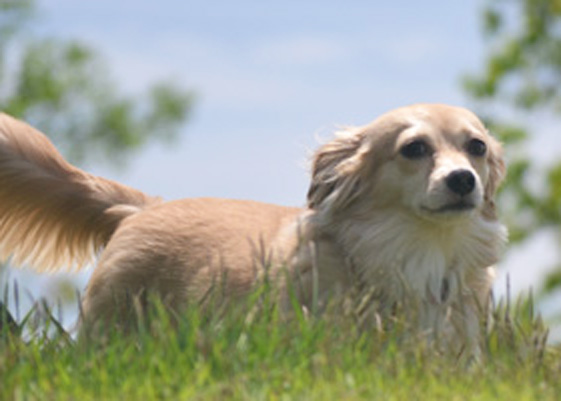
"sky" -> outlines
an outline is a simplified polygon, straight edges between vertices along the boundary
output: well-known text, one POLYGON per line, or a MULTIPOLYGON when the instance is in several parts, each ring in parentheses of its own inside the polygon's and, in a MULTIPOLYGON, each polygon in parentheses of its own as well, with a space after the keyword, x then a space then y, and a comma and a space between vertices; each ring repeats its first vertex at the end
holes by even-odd
MULTIPOLYGON (((438 0, 421 2, 399 0, 342 2, 329 0, 266 2, 254 0, 223 1, 135 0, 81 2, 73 0, 38 0, 38 11, 32 31, 35 35, 79 40, 93 47, 102 54, 119 89, 131 95, 141 94, 153 81, 164 80, 193 91, 195 95, 191 118, 182 130, 181 139, 171 146, 155 144, 138 153, 123 171, 99 163, 88 166, 89 171, 127 184, 148 193, 170 199, 202 196, 247 199, 290 205, 304 205, 309 179, 307 165, 310 154, 322 139, 328 139, 337 126, 366 124, 384 112, 400 106, 421 102, 438 102, 470 107, 474 106, 461 90, 461 77, 480 70, 486 50, 480 24, 482 2, 438 0)), ((555 260, 555 242, 550 235, 545 235, 508 254, 499 273, 498 293, 504 293, 507 272, 514 292, 539 284, 539 272, 555 260), (539 264, 535 264, 535 254, 542 255, 539 264)), ((35 295, 51 290, 52 281, 21 271, 10 275, 26 283, 35 295)), ((532 144, 533 149, 543 149, 543 142, 552 139, 546 133, 532 144)), ((78 281, 82 287, 89 273, 85 272, 78 281)), ((553 158, 555 148, 547 145, 553 158)))
MULTIPOLYGON (((123 1, 76 2, 70 1, 41 1, 40 31, 46 34, 79 39, 102 51, 112 69, 114 78, 124 90, 138 94, 155 80, 165 79, 194 91, 196 98, 191 119, 185 127, 182 142, 171 149, 156 146, 139 155, 119 179, 148 192, 171 199, 201 195, 254 199, 283 204, 302 205, 308 182, 306 164, 309 154, 317 144, 317 137, 328 137, 337 125, 365 124, 389 109, 416 102, 465 103, 459 85, 460 74, 477 68, 481 53, 476 4, 457 6, 445 1, 433 2, 429 7, 411 2, 358 2, 354 4, 325 1, 319 2, 284 1, 271 5, 256 1, 217 2, 165 1, 153 2, 123 1)), ((118 173, 95 165, 105 176, 118 173)))

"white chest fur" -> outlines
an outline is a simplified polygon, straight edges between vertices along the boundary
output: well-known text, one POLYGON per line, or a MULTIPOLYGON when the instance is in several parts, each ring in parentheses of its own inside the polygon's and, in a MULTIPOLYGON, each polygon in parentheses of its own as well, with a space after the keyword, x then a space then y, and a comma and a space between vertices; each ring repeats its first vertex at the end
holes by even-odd
POLYGON ((407 292, 411 292, 421 300, 432 303, 446 303, 454 298, 462 286, 462 281, 471 271, 479 269, 483 270, 497 262, 502 248, 506 241, 506 230, 500 223, 487 221, 475 214, 465 218, 438 224, 423 221, 418 218, 396 213, 386 214, 381 213, 366 220, 347 220, 339 228, 341 245, 352 261, 354 267, 360 275, 368 284, 381 287, 387 296, 397 301, 407 292))

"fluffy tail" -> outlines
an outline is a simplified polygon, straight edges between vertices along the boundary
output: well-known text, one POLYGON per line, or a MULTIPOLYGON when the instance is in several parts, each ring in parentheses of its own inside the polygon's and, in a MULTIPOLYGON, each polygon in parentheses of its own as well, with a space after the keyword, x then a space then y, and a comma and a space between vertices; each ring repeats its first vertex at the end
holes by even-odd
POLYGON ((51 270, 63 268, 79 268, 91 260, 108 241, 122 220, 156 200, 138 191, 118 183, 88 174, 66 162, 45 135, 28 125, 0 112, 0 259, 5 260, 11 257, 14 264, 19 265, 27 263, 39 270, 51 270))

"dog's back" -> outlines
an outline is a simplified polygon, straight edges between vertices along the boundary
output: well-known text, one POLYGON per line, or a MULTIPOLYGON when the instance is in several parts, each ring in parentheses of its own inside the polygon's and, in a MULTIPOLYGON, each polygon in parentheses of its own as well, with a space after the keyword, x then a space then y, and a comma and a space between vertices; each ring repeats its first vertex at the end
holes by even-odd
POLYGON ((189 301, 197 303, 214 288, 232 298, 246 294, 270 267, 277 261, 291 255, 279 255, 280 248, 272 249, 270 244, 283 227, 289 224, 301 213, 301 209, 280 206, 258 202, 209 198, 197 198, 172 201, 152 206, 124 221, 119 227, 103 253, 89 283, 84 303, 84 313, 91 322, 111 320, 117 314, 121 321, 130 319, 127 303, 128 298, 148 293, 156 296, 163 301, 170 310, 180 311, 189 301))

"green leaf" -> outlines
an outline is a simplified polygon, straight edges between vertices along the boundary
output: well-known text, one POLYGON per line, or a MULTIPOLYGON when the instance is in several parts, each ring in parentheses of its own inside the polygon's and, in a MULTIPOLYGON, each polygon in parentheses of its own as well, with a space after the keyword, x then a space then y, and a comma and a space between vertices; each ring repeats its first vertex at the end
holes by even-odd
POLYGON ((130 155, 152 140, 162 140, 169 141, 176 138, 192 104, 192 94, 176 83, 154 83, 145 96, 127 96, 120 93, 100 55, 88 46, 75 41, 63 42, 52 39, 34 41, 24 49, 19 69, 11 79, 16 83, 14 90, 0 98, 0 106, 4 111, 28 121, 48 134, 72 162, 81 163, 101 158, 115 166, 122 166, 130 155))
POLYGON ((482 15, 483 23, 483 28, 484 32, 488 35, 495 35, 502 25, 502 17, 496 9, 492 8, 486 8, 483 12, 483 17, 482 15))
POLYGON ((546 293, 550 293, 560 288, 561 286, 561 267, 558 267, 558 268, 551 272, 547 274, 543 286, 543 292, 546 293))

